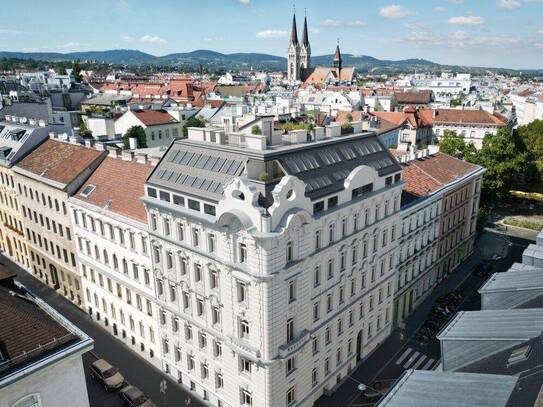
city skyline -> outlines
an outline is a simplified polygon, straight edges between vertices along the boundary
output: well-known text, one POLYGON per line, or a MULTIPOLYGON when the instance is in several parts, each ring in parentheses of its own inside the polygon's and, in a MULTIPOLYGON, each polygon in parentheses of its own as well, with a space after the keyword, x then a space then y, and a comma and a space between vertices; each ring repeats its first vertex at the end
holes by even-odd
MULTIPOLYGON (((543 12, 543 0, 505 0, 476 2, 472 0, 422 0, 414 2, 401 1, 387 2, 368 1, 363 10, 354 0, 346 0, 338 7, 332 10, 320 0, 313 2, 296 2, 296 13, 300 24, 306 12, 313 55, 332 54, 339 37, 343 53, 366 55, 381 59, 397 60, 411 58, 421 58, 442 64, 529 69, 540 69, 543 55, 543 25, 540 18, 543 12)), ((218 3, 206 0, 194 5, 184 2, 161 1, 162 7, 152 7, 139 0, 96 1, 84 14, 69 7, 67 1, 56 2, 53 9, 47 1, 36 5, 26 0, 3 6, 4 21, 16 21, 23 11, 32 8, 34 13, 26 16, 26 26, 6 23, 1 30, 0 50, 26 52, 65 52, 118 49, 137 49, 157 56, 200 49, 208 49, 224 53, 243 52, 265 53, 282 56, 286 54, 293 3, 289 1, 268 2, 259 0, 229 0, 218 3), (66 24, 42 24, 41 22, 55 17, 66 24)))

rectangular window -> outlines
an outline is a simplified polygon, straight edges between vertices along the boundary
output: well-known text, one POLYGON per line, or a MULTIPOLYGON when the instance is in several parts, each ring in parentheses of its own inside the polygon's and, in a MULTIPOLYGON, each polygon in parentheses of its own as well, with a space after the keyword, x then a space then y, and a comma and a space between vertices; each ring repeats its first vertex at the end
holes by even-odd
POLYGON ((239 246, 239 262, 242 263, 246 263, 247 259, 247 245, 244 243, 240 243, 239 246))
POLYGON ((291 318, 287 320, 286 327, 286 343, 290 343, 294 338, 294 322, 293 318, 291 318))
POLYGON ((188 199, 188 205, 189 209, 195 210, 196 211, 200 211, 200 202, 190 199, 188 199))

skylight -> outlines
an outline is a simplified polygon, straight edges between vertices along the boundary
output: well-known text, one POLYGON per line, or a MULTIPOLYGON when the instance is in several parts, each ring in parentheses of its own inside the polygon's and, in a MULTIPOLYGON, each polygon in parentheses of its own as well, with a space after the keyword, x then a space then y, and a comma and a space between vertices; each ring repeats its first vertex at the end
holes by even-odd
POLYGON ((84 197, 88 197, 94 190, 96 188, 95 185, 89 184, 80 192, 80 195, 84 197))

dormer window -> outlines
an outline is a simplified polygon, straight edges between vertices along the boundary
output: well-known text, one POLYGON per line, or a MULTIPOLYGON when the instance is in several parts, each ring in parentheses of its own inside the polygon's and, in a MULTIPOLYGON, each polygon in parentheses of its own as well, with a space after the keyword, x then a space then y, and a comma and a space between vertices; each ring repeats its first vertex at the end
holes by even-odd
POLYGON ((509 366, 516 363, 522 362, 528 359, 531 353, 531 349, 530 345, 526 345, 524 346, 516 349, 512 351, 510 357, 508 358, 507 365, 509 366))

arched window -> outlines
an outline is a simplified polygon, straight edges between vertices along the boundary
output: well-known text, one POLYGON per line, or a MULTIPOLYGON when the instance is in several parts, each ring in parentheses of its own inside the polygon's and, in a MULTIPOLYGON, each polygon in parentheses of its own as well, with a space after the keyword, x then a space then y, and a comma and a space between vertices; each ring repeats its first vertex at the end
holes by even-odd
POLYGON ((95 245, 94 248, 95 256, 96 260, 99 260, 100 259, 100 255, 99 250, 97 245, 95 245))
POLYGON ((116 255, 114 253, 112 257, 113 261, 113 267, 116 271, 118 268, 118 260, 116 255))
POLYGON ((108 255, 106 249, 103 249, 103 260, 104 264, 109 264, 109 260, 108 255))

